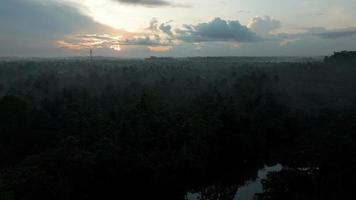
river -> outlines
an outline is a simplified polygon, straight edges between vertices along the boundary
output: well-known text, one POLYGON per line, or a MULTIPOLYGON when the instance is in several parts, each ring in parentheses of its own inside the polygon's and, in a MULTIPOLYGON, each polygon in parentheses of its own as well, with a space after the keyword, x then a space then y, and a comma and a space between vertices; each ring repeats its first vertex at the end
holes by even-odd
MULTIPOLYGON (((282 170, 283 166, 281 164, 277 164, 273 166, 266 166, 258 170, 256 179, 252 181, 248 181, 242 186, 238 188, 234 197, 233 200, 253 200, 254 197, 256 193, 260 193, 263 192, 263 187, 261 181, 267 177, 268 173, 273 172, 278 172, 282 170)), ((186 196, 186 200, 201 200, 201 193, 192 193, 188 192, 186 196)))

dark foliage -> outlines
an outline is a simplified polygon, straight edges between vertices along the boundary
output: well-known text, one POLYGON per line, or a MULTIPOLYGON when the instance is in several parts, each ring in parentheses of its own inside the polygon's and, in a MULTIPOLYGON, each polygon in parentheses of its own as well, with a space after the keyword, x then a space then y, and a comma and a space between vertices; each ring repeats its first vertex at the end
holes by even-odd
POLYGON ((266 192, 259 195, 260 199, 329 199, 345 193, 350 187, 344 180, 355 176, 356 158, 356 137, 354 133, 356 121, 356 105, 354 88, 356 69, 344 63, 341 67, 328 63, 238 63, 225 58, 220 60, 130 60, 112 61, 104 60, 91 63, 83 61, 16 61, 0 63, 0 199, 18 200, 43 199, 63 200, 98 199, 183 199, 187 190, 203 191, 205 199, 232 199, 238 186, 256 176, 256 170, 264 164, 280 162, 289 168, 279 173, 270 175, 264 183, 266 192), (327 197, 330 188, 335 188, 327 197))

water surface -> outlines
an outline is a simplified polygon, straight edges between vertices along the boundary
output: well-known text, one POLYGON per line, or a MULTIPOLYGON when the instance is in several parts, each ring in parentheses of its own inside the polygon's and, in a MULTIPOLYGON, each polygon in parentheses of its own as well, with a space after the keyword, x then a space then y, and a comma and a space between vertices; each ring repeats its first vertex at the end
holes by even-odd
MULTIPOLYGON (((234 197, 233 200, 253 200, 255 194, 263 192, 262 180, 265 179, 270 172, 277 172, 281 171, 284 167, 280 164, 276 164, 278 165, 270 166, 266 166, 258 170, 256 179, 252 181, 248 181, 242 186, 238 188, 234 197)), ((186 200, 201 200, 203 195, 199 192, 188 192, 186 196, 186 200)))

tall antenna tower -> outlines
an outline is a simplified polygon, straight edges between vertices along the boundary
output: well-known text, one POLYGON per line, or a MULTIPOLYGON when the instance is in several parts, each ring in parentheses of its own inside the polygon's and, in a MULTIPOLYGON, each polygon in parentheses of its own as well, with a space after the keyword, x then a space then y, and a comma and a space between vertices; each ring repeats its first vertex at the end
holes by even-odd
POLYGON ((91 48, 90 50, 90 60, 92 63, 93 59, 93 52, 91 48))

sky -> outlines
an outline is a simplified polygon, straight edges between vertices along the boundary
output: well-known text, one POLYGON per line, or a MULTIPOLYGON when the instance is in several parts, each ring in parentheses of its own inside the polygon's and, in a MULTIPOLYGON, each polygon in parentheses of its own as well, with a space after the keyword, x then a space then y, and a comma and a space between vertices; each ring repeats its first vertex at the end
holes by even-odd
POLYGON ((175 57, 198 56, 318 56, 331 55, 334 51, 349 50, 356 50, 356 16, 354 12, 356 8, 356 0, 215 0, 64 0, 0 0, 0 57, 46 57, 87 56, 92 48, 94 55, 129 58, 155 56, 171 56, 175 57))

